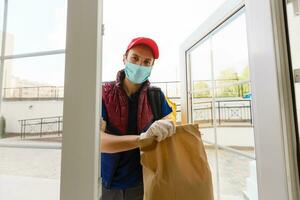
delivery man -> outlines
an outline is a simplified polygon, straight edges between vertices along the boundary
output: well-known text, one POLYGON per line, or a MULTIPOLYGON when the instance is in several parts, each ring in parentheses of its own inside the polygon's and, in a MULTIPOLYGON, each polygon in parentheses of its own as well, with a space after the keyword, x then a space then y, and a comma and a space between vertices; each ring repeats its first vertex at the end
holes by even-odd
POLYGON ((159 56, 159 50, 155 41, 149 38, 143 37, 139 37, 133 39, 129 44, 123 56, 124 69, 118 72, 116 81, 105 83, 102 88, 102 117, 103 121, 101 129, 101 165, 102 187, 102 200, 143 200, 143 186, 142 167, 140 163, 140 151, 138 147, 138 141, 142 138, 155 137, 157 141, 161 141, 175 133, 175 124, 166 117, 173 111, 166 101, 164 94, 160 91, 162 119, 154 121, 152 109, 147 94, 150 84, 148 80, 155 61, 159 56))

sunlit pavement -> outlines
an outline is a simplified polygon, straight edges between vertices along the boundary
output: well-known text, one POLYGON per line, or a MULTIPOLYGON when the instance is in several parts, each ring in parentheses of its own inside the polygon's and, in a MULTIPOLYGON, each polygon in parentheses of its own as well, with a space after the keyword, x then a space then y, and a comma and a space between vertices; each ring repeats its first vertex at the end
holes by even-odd
MULTIPOLYGON (((34 138, 27 138, 27 140, 22 140, 19 138, 9 138, 0 140, 0 158, 1 162, 0 167, 0 199, 11 200, 15 200, 20 199, 24 200, 28 199, 32 200, 41 199, 39 195, 51 193, 53 196, 48 200, 58 200, 60 175, 61 157, 61 152, 60 147, 61 145, 58 141, 62 140, 54 137, 49 139, 36 137, 34 138), (28 198, 19 198, 15 191, 23 196, 35 194, 35 196, 28 196, 28 198), (29 148, 30 146, 34 146, 38 147, 40 145, 47 146, 47 148, 29 148), (19 146, 25 146, 28 148, 20 148, 12 147, 17 144, 19 146), (6 145, 9 147, 2 147, 6 145)), ((251 159, 219 149, 218 152, 218 162, 221 199, 224 200, 246 200, 245 194, 249 188, 249 178, 252 173, 256 175, 251 166, 251 162, 256 162, 251 159)), ((217 165, 215 157, 216 153, 215 148, 206 148, 206 150, 213 177, 215 193, 216 195, 216 169, 217 165)), ((249 155, 254 155, 254 151, 250 149, 242 151, 249 155)), ((256 186, 256 182, 251 184, 256 186)))
POLYGON ((59 200, 59 180, 52 179, 40 178, 20 176, 4 175, 0 175, 0 199, 3 200, 59 200))

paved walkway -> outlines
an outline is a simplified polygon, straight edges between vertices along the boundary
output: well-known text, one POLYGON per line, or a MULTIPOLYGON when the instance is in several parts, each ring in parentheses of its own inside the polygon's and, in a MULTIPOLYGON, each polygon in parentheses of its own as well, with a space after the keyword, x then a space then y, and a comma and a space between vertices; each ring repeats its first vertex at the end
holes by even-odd
MULTIPOLYGON (((61 156, 60 143, 31 140, 10 139, 1 139, 0 142, 0 168, 0 193, 2 193, 4 188, 7 191, 13 191, 12 189, 14 184, 23 191, 26 192, 23 186, 29 191, 28 187, 31 186, 37 190, 43 191, 48 189, 54 194, 59 193, 59 184, 61 169, 61 156), (11 147, 16 144, 21 145, 22 148, 11 147), (35 145, 37 147, 42 145, 42 148, 28 148, 35 145), (3 147, 6 143, 7 147, 3 147)), ((251 176, 251 171, 250 164, 252 160, 248 158, 219 149, 218 153, 219 161, 220 191, 222 195, 222 200, 245 200, 244 193, 247 189, 247 178, 251 176)), ((214 149, 208 148, 207 153, 213 176, 215 194, 216 192, 216 183, 217 165, 215 157, 216 155, 214 149)), ((11 200, 15 200, 19 199, 12 196, 9 198, 4 198, 0 195, 0 199, 11 200)), ((22 198, 22 200, 35 200, 33 197, 29 198, 22 198)), ((245 153, 253 154, 253 151, 249 151, 245 153)), ((40 199, 38 192, 36 200, 40 199)), ((53 198, 50 200, 58 200, 58 198, 53 198)))
POLYGON ((0 175, 0 199, 3 200, 59 200, 59 196, 60 186, 59 180, 51 179, 18 176, 6 175, 0 175))

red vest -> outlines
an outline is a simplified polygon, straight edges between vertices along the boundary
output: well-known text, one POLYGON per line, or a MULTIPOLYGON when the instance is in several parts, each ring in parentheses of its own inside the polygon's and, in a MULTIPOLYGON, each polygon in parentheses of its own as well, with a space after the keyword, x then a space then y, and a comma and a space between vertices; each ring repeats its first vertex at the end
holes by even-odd
MULTIPOLYGON (((122 135, 128 134, 126 132, 128 125, 128 97, 126 93, 122 87, 122 83, 125 77, 125 73, 123 69, 117 73, 117 80, 113 82, 105 83, 102 88, 102 96, 103 102, 106 108, 108 118, 110 123, 113 127, 118 129, 122 135)), ((137 126, 138 134, 142 132, 145 128, 151 124, 153 120, 153 116, 150 104, 147 97, 147 91, 151 82, 147 81, 142 85, 142 87, 140 90, 140 94, 138 98, 137 121, 137 126)))

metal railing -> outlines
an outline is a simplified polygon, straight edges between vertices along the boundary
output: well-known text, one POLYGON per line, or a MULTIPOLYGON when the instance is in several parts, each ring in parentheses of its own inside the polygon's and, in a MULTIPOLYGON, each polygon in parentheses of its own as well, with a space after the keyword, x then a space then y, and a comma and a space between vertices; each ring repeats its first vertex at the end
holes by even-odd
MULTIPOLYGON (((3 98, 7 100, 11 99, 16 100, 36 99, 40 100, 49 99, 62 99, 64 96, 64 86, 38 86, 36 87, 25 87, 7 88, 3 88, 3 98)), ((216 96, 221 97, 224 95, 228 97, 243 97, 243 95, 249 92, 250 85, 250 81, 240 81, 237 79, 230 79, 226 80, 216 80, 216 85, 221 86, 216 91, 216 96), (234 84, 229 87, 225 84, 234 84)), ((169 81, 165 82, 153 82, 150 84, 161 88, 165 95, 171 98, 175 99, 180 98, 180 81, 169 81)), ((194 98, 201 97, 211 97, 210 90, 211 92, 210 86, 212 81, 206 80, 193 80, 193 87, 196 91, 194 93, 194 98), (197 90, 198 84, 206 85, 205 88, 201 87, 199 93, 197 90)))
POLYGON ((41 86, 37 87, 28 87, 8 88, 4 88, 3 91, 3 98, 7 100, 11 99, 16 100, 36 99, 38 100, 49 99, 62 99, 64 96, 64 87, 62 86, 41 86))
MULTIPOLYGON (((7 88, 3 88, 3 99, 8 100, 26 100, 30 99, 39 100, 59 99, 59 100, 63 99, 64 95, 64 86, 39 86, 35 87, 23 87, 7 88)), ((165 95, 170 97, 173 98, 179 98, 180 93, 179 89, 180 89, 179 83, 181 83, 178 81, 172 81, 168 82, 154 82, 151 84, 160 87, 165 94, 165 95)))
MULTIPOLYGON (((236 82, 228 87, 234 91, 234 97, 225 97, 225 100, 216 100, 214 106, 210 95, 206 96, 203 93, 206 89, 194 92, 192 109, 193 113, 193 122, 202 124, 204 126, 210 126, 215 125, 219 126, 228 125, 243 125, 252 126, 253 118, 252 120, 251 104, 251 100, 242 98, 245 92, 242 85, 247 85, 250 83, 246 81, 245 83, 236 82)), ((23 100, 31 99, 32 100, 42 100, 63 99, 63 86, 42 86, 40 87, 5 88, 4 89, 4 99, 23 100)), ((41 137, 45 133, 55 132, 60 133, 62 125, 62 116, 57 117, 52 117, 33 119, 27 119, 19 120, 21 125, 21 138, 25 138, 26 134, 35 134, 39 133, 41 137)), ((161 88, 165 95, 174 102, 177 104, 177 122, 181 122, 180 81, 170 81, 168 82, 152 82, 153 85, 161 88)), ((195 80, 193 84, 198 84, 195 80)), ((222 98, 220 95, 218 99, 222 98)))
POLYGON ((235 125, 245 125, 252 126, 253 122, 251 104, 251 100, 220 100, 216 101, 214 107, 212 101, 200 102, 193 102, 193 120, 196 122, 205 124, 208 126, 212 126, 215 122, 215 125, 220 126, 232 123, 235 123, 235 125), (215 113, 214 111, 213 107, 215 109, 215 113))
POLYGON ((38 136, 42 137, 43 135, 57 133, 58 137, 62 133, 63 123, 63 117, 61 116, 58 116, 54 117, 37 118, 31 119, 25 119, 19 120, 19 121, 21 128, 21 139, 25 139, 26 135, 34 136, 38 136))
MULTIPOLYGON (((253 122, 251 108, 251 100, 222 100, 218 101, 215 101, 215 106, 213 106, 213 101, 206 101, 194 102, 193 107, 193 119, 195 123, 203 124, 202 128, 203 127, 218 125, 216 126, 231 125, 229 126, 235 125, 252 126, 253 122), (215 108, 215 113, 213 113, 214 109, 215 108)), ((24 139, 28 135, 33 135, 42 137, 43 135, 57 133, 59 137, 62 132, 63 122, 63 116, 58 116, 56 117, 37 118, 31 119, 27 119, 19 120, 21 128, 21 138, 24 139)), ((180 104, 177 104, 177 122, 181 122, 181 113, 180 104)))

